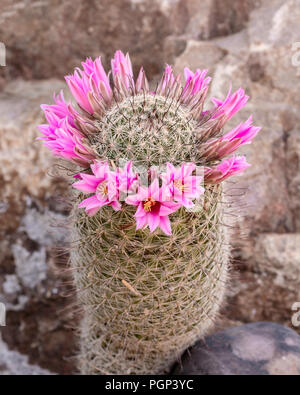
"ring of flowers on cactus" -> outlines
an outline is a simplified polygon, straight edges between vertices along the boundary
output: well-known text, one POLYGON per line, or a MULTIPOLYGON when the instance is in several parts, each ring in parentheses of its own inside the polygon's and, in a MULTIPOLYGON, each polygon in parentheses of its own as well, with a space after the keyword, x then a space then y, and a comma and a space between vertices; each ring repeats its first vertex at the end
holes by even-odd
POLYGON ((53 154, 79 165, 83 169, 75 176, 80 180, 72 184, 74 188, 89 196, 79 204, 78 208, 84 208, 89 216, 95 215, 103 206, 110 206, 115 210, 121 210, 124 204, 137 206, 135 216, 137 229, 145 229, 148 225, 151 233, 159 228, 167 235, 172 234, 169 216, 183 206, 189 210, 205 191, 205 185, 220 183, 229 177, 242 173, 249 165, 244 156, 229 156, 242 145, 250 143, 261 128, 252 125, 252 117, 232 130, 222 136, 221 131, 226 122, 247 103, 248 97, 242 88, 233 93, 231 86, 225 100, 212 98, 213 107, 204 110, 204 102, 209 88, 210 78, 206 76, 208 70, 197 69, 195 73, 185 67, 185 84, 181 86, 181 76, 174 76, 171 66, 167 65, 161 80, 153 91, 150 87, 142 67, 135 82, 129 55, 117 51, 111 63, 111 73, 106 73, 102 65, 100 57, 94 60, 88 58, 72 75, 66 76, 66 82, 78 106, 77 110, 65 100, 62 92, 54 98, 55 104, 41 106, 45 114, 48 124, 38 125, 43 136, 39 137, 53 154), (146 184, 137 170, 134 169, 134 160, 142 158, 148 166, 146 184), (153 161, 164 162, 165 171, 153 177, 152 170, 153 161), (128 158, 127 163, 122 167, 117 167, 113 160, 118 156, 128 158), (182 132, 177 135, 172 132, 172 121, 182 132), (186 149, 184 160, 181 155, 182 147, 186 149), (155 139, 159 139, 161 144, 155 144, 155 139), (173 164, 163 159, 172 160, 173 164), (134 129, 130 123, 136 124, 134 129))

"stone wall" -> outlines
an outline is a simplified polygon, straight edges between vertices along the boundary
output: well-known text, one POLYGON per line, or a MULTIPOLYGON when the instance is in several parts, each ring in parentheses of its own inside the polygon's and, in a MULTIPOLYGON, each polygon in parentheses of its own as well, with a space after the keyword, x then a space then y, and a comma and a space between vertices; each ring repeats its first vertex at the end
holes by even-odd
MULTIPOLYGON (((300 68, 292 64, 292 43, 299 41, 300 0, 128 0, 102 1, 64 0, 20 1, 2 0, 0 6, 0 36, 7 50, 6 67, 0 67, 0 247, 0 301, 7 305, 7 326, 0 329, 4 343, 0 342, 0 354, 4 352, 25 364, 32 363, 53 372, 66 373, 74 372, 75 332, 78 315, 72 306, 72 290, 67 265, 67 254, 60 251, 60 247, 68 245, 67 232, 61 225, 66 223, 68 211, 65 198, 68 186, 64 180, 56 177, 55 162, 49 152, 34 140, 37 135, 36 126, 42 119, 39 103, 50 103, 53 92, 64 88, 63 76, 71 72, 85 57, 102 55, 106 65, 116 49, 129 50, 136 70, 143 64, 148 75, 154 81, 166 62, 173 64, 177 72, 181 72, 186 64, 191 68, 209 68, 213 80, 210 94, 223 97, 231 80, 234 88, 244 87, 251 98, 249 105, 233 119, 232 125, 239 123, 253 113, 255 124, 262 126, 262 130, 252 145, 245 146, 244 150, 252 166, 235 184, 228 184, 227 196, 234 202, 230 213, 236 217, 232 271, 232 286, 218 327, 226 327, 238 322, 251 322, 266 320, 291 326, 292 304, 300 299, 300 175, 300 68)), ((3 367, 0 357, 0 371, 23 371, 11 367, 13 362, 3 367)))

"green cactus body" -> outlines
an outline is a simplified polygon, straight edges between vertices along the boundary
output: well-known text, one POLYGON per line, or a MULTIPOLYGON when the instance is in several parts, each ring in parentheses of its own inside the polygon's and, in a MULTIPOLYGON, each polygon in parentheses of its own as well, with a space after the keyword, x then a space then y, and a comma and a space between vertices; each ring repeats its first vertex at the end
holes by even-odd
MULTIPOLYGON (((79 304, 83 307, 84 317, 81 326, 81 344, 80 365, 82 373, 95 374, 145 374, 166 373, 184 350, 205 334, 214 322, 224 295, 228 263, 228 230, 223 226, 222 185, 210 185, 205 192, 203 206, 198 212, 190 212, 182 208, 172 215, 172 236, 165 235, 160 231, 152 233, 147 230, 136 230, 134 218, 135 207, 124 205, 120 211, 115 211, 110 207, 105 207, 91 218, 78 209, 74 211, 74 240, 79 240, 71 258, 72 264, 76 271, 75 281, 78 292, 79 304)), ((194 122, 188 122, 188 111, 172 103, 172 99, 147 95, 128 98, 113 108, 97 125, 99 132, 92 135, 90 143, 100 159, 108 158, 112 164, 122 158, 127 158, 145 166, 164 163, 171 158, 173 164, 194 159, 193 130, 194 122)))

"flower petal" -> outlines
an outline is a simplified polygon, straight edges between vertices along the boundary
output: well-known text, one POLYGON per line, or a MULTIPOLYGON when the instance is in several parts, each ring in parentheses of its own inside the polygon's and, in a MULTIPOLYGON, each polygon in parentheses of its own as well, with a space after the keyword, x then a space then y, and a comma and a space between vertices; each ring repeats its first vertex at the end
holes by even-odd
POLYGON ((149 226, 151 234, 157 227, 158 227, 160 223, 160 219, 159 215, 151 213, 148 213, 147 216, 147 222, 149 226))
POLYGON ((160 217, 160 223, 159 225, 162 231, 167 235, 171 235, 172 233, 170 220, 168 216, 163 216, 165 217, 160 217))

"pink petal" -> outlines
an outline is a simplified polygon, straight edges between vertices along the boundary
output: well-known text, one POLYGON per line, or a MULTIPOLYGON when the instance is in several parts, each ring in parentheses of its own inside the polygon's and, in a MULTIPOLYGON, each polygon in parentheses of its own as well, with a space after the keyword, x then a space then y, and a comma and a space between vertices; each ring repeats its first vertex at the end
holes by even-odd
POLYGON ((155 179, 149 187, 149 197, 151 196, 154 200, 159 201, 160 201, 160 192, 159 183, 158 179, 155 179))
POLYGON ((121 209, 121 205, 120 202, 116 201, 112 201, 111 204, 113 208, 115 211, 119 211, 121 209))
POLYGON ((143 228, 147 225, 147 220, 146 215, 143 217, 137 217, 136 220, 136 228, 137 230, 143 228))
POLYGON ((101 203, 95 195, 92 196, 82 201, 78 206, 80 208, 86 207, 88 209, 98 207, 100 208, 102 206, 101 203))
POLYGON ((193 207, 194 205, 194 203, 190 200, 184 197, 182 200, 182 204, 185 208, 189 208, 188 209, 193 207))
POLYGON ((145 211, 143 206, 143 202, 142 202, 140 203, 139 204, 137 210, 135 214, 135 217, 142 217, 146 215, 146 211, 145 211))
POLYGON ((93 216, 94 215, 99 211, 101 207, 97 207, 89 209, 87 207, 86 212, 87 212, 89 216, 93 216))
POLYGON ((125 200, 126 203, 130 205, 133 205, 138 206, 140 203, 141 202, 139 194, 135 194, 137 195, 132 195, 127 197, 125 200))
POLYGON ((151 213, 148 213, 147 216, 147 222, 149 226, 151 234, 157 227, 158 227, 160 223, 160 219, 159 215, 151 213))
POLYGON ((88 184, 81 181, 78 182, 74 183, 73 182, 72 187, 73 187, 85 193, 94 193, 96 191, 96 187, 93 186, 88 184))
POLYGON ((97 186, 101 180, 102 179, 100 179, 94 175, 92 175, 85 173, 80 173, 82 180, 83 180, 87 183, 92 184, 90 185, 95 185, 97 186))
POLYGON ((195 169, 196 167, 197 166, 193 163, 183 163, 181 167, 181 171, 183 179, 184 181, 186 177, 190 176, 195 169))
POLYGON ((159 212, 159 216, 167 216, 173 213, 178 210, 181 205, 182 204, 178 204, 171 202, 169 204, 165 202, 161 204, 159 212))
POLYGON ((159 225, 162 231, 167 235, 171 235, 172 233, 171 229, 171 225, 170 220, 168 216, 163 216, 165 217, 160 217, 160 223, 159 225))

